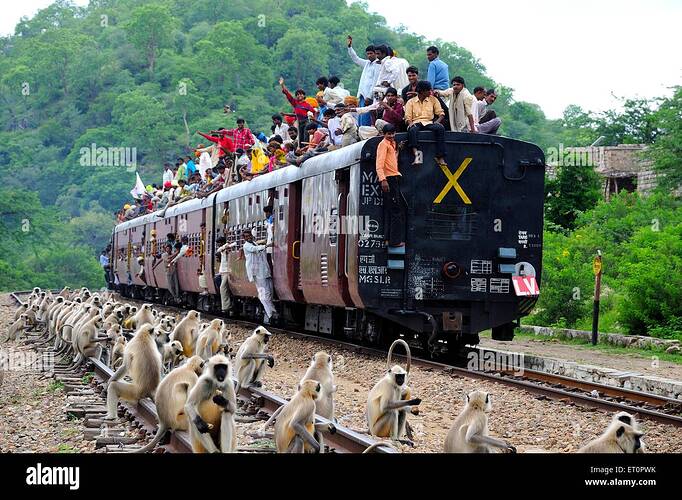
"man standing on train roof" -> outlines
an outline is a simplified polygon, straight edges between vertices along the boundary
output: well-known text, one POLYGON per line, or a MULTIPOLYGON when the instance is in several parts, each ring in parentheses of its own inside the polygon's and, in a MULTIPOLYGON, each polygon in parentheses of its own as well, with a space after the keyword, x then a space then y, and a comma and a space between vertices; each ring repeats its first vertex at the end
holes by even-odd
POLYGON ((449 72, 448 65, 439 58, 439 49, 435 46, 431 46, 427 48, 426 55, 429 62, 427 76, 427 80, 431 83, 433 90, 445 90, 448 88, 449 76, 449 72))
POLYGON ((299 137, 304 137, 305 127, 308 121, 308 112, 314 113, 315 109, 306 101, 306 95, 304 90, 299 88, 295 92, 295 99, 292 95, 284 83, 283 77, 279 77, 279 83, 283 93, 291 105, 297 120, 298 120, 299 137))
POLYGON ((448 106, 450 127, 452 131, 461 132, 477 133, 477 127, 478 117, 474 117, 474 103, 475 99, 465 86, 465 81, 462 76, 457 76, 452 79, 452 87, 446 90, 437 90, 433 93, 441 97, 450 97, 448 106))
POLYGON ((197 169, 196 165, 190 156, 186 156, 185 158, 185 162, 187 175, 188 180, 196 173, 197 169))
POLYGON ((235 149, 239 148, 243 149, 256 143, 253 135, 250 129, 245 127, 245 120, 242 118, 238 118, 236 122, 238 127, 228 132, 233 136, 233 140, 235 149))
POLYGON ((163 186, 167 182, 171 182, 174 178, 174 174, 172 170, 171 165, 168 163, 164 163, 163 182, 163 186))
POLYGON ((385 237, 389 247, 400 247, 405 246, 405 216, 407 207, 400 188, 401 175, 399 171, 398 160, 398 154, 395 141, 396 128, 392 123, 386 123, 383 127, 384 138, 377 147, 376 170, 383 194, 384 223, 385 237))
MULTIPOLYGON (((372 102, 373 88, 377 78, 380 66, 375 64, 376 56, 374 45, 370 45, 366 47, 365 52, 367 59, 363 59, 358 56, 352 46, 352 38, 349 34, 347 38, 348 49, 348 53, 352 61, 357 65, 363 68, 359 83, 357 96, 359 100, 359 107, 369 106, 372 102)), ((371 119, 370 115, 360 117, 360 125, 367 126, 371 126, 371 119)))
POLYGON ((274 128, 272 136, 278 135, 284 139, 286 138, 289 127, 289 125, 283 122, 282 115, 276 114, 271 116, 271 118, 275 128, 274 128))
POLYGON ((230 153, 232 153, 236 150, 233 141, 227 136, 228 130, 222 128, 217 131, 212 131, 210 132, 212 135, 205 134, 197 130, 196 133, 197 133, 211 142, 216 143, 219 148, 219 158, 222 158, 230 153))
POLYGON ((417 96, 409 100, 405 107, 405 121, 408 127, 408 146, 413 149, 414 159, 412 165, 419 165, 423 164, 423 153, 418 147, 418 132, 422 130, 429 130, 434 132, 436 143, 436 153, 433 159, 440 165, 446 165, 445 156, 446 156, 444 135, 445 130, 442 124, 445 114, 437 98, 431 95, 431 84, 427 81, 422 80, 417 83, 417 96))
POLYGON ((243 249, 246 261, 246 268, 247 276, 250 282, 255 282, 259 299, 263 306, 264 310, 264 324, 268 325, 272 321, 277 321, 278 315, 275 306, 272 300, 273 290, 272 278, 266 255, 266 245, 255 243, 250 229, 243 232, 244 242, 243 249))

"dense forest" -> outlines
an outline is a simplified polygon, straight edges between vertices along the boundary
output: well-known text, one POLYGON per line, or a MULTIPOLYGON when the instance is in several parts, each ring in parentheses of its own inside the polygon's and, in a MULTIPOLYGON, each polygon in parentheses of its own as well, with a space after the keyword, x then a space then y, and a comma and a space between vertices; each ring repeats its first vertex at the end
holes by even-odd
MULTIPOLYGON (((187 152, 201 140, 193 131, 235 126, 236 117, 244 117, 251 130, 269 132, 271 113, 288 109, 276 81, 283 75, 291 89, 300 86, 312 94, 317 77, 335 75, 354 93, 361 71, 346 55, 346 36, 350 33, 359 52, 367 43, 386 43, 426 74, 425 48, 432 43, 438 45, 452 75, 463 75, 470 89, 477 85, 497 88, 499 97, 494 106, 503 123, 500 134, 536 143, 543 148, 556 145, 585 146, 604 135, 603 145, 625 143, 650 143, 649 154, 664 178, 662 191, 680 184, 682 94, 678 87, 671 98, 625 99, 621 110, 596 114, 570 105, 561 120, 548 120, 538 105, 515 100, 513 90, 494 80, 473 53, 451 40, 428 40, 402 28, 390 29, 381 15, 370 13, 364 3, 347 4, 344 0, 193 0, 93 0, 84 8, 59 0, 30 19, 21 19, 11 36, 0 38, 0 164, 4 182, 0 188, 0 290, 38 286, 103 286, 97 255, 108 241, 115 211, 128 199, 138 171, 145 183, 161 182, 162 163, 187 152), (134 162, 111 167, 84 160, 84 151, 94 147, 128 148, 134 162), (229 104, 232 114, 222 111, 229 104)), ((665 311, 624 313, 644 299, 633 281, 649 256, 638 244, 654 252, 675 252, 676 259, 665 263, 668 276, 679 280, 681 263, 680 232, 682 225, 677 199, 663 192, 650 200, 620 198, 611 204, 599 203, 598 181, 591 171, 563 171, 548 187, 546 272, 542 299, 536 318, 544 323, 575 324, 586 318, 588 292, 577 307, 561 293, 586 284, 587 277, 568 275, 567 263, 553 260, 558 248, 562 259, 579 259, 582 267, 595 249, 591 232, 611 235, 618 259, 633 259, 628 270, 613 276, 612 307, 614 318, 609 327, 637 331, 680 323, 681 283, 668 283, 665 311), (656 210, 664 212, 660 232, 643 235, 644 222, 656 218, 656 210), (588 246, 572 253, 571 244, 580 240, 588 246), (619 225, 632 218, 626 231, 619 225)))

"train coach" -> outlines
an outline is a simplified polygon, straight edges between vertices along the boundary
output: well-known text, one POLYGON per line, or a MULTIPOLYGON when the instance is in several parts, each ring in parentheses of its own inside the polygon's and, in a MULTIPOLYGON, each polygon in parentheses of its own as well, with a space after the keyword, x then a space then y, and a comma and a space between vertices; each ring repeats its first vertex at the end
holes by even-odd
MULTIPOLYGON (((169 293, 164 264, 153 268, 154 258, 161 251, 168 232, 188 237, 192 252, 178 262, 178 276, 185 306, 215 313, 220 303, 213 279, 220 269, 215 240, 222 235, 236 244, 229 254, 229 284, 242 318, 258 319, 262 313, 255 286, 248 281, 241 249, 243 230, 252 229, 257 239, 265 238, 264 206, 274 207, 273 281, 279 312, 287 324, 320 335, 333 336, 371 344, 383 344, 399 336, 433 355, 455 352, 461 345, 478 343, 478 333, 491 328, 493 339, 512 340, 515 322, 530 312, 538 297, 541 271, 545 160, 542 151, 533 144, 493 135, 445 132, 448 167, 434 163, 435 143, 430 132, 419 132, 419 142, 425 158, 422 166, 413 166, 409 147, 398 153, 404 197, 407 204, 406 245, 400 252, 386 246, 381 191, 374 166, 380 136, 311 158, 300 167, 289 166, 221 190, 207 198, 191 200, 169 208, 162 219, 155 213, 119 224, 113 229, 111 263, 122 295, 152 301, 167 301, 169 293)), ((396 141, 406 140, 406 134, 397 134, 396 141)))

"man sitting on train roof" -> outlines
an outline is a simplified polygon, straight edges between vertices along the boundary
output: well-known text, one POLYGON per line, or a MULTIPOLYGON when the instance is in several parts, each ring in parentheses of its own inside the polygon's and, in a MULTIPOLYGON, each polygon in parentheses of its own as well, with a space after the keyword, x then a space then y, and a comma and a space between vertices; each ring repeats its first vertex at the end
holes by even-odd
POLYGON ((412 165, 419 165, 423 164, 423 155, 422 151, 418 149, 418 142, 417 135, 420 130, 429 130, 434 132, 436 143, 436 154, 433 159, 439 164, 446 164, 445 155, 446 157, 445 141, 444 137, 445 131, 441 122, 444 120, 445 114, 437 98, 431 95, 431 84, 427 81, 422 80, 417 83, 417 96, 410 99, 405 106, 405 121, 408 127, 408 146, 412 148, 414 159, 412 165))

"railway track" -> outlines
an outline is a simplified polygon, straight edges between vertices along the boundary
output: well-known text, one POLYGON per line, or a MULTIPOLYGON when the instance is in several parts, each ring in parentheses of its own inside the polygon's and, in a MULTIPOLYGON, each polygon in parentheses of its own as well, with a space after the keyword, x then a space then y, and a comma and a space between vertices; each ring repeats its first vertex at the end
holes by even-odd
MULTIPOLYGON (((84 419, 86 436, 97 440, 97 447, 105 447, 107 452, 121 452, 132 451, 153 437, 156 431, 158 419, 154 403, 147 398, 136 404, 119 401, 119 416, 130 422, 132 427, 138 429, 137 436, 122 436, 121 428, 109 429, 120 422, 102 420, 107 411, 103 404, 104 389, 113 372, 106 364, 96 358, 89 358, 81 369, 76 371, 68 369, 66 364, 57 364, 54 368, 54 378, 64 384, 66 393, 73 398, 73 404, 67 407, 67 413, 84 419)), ((256 388, 241 388, 238 394, 239 411, 235 418, 236 422, 250 422, 265 421, 275 411, 288 401, 275 394, 256 388)), ((368 436, 359 433, 338 424, 334 424, 336 430, 333 434, 325 433, 325 451, 333 453, 361 453, 376 442, 368 436)), ((183 453, 191 453, 192 450, 188 432, 170 432, 170 442, 157 447, 158 452, 183 453)), ((246 453, 275 452, 274 445, 263 447, 240 447, 237 451, 246 453)), ((373 449, 378 453, 398 453, 395 449, 389 446, 380 446, 373 449)), ((17 303, 22 304, 20 296, 30 294, 29 290, 10 294, 17 303)), ((316 415, 316 423, 327 424, 332 422, 316 415)), ((31 338, 36 338, 40 332, 29 332, 29 347, 31 338)))
MULTIPOLYGON (((548 373, 525 369, 517 375, 506 367, 488 371, 474 370, 413 356, 413 366, 440 370, 459 376, 489 381, 524 390, 536 396, 560 401, 571 404, 613 412, 624 411, 664 424, 682 427, 682 401, 649 393, 621 388, 548 373)), ((379 349, 355 344, 332 338, 313 335, 281 328, 267 327, 272 332, 302 339, 312 340, 337 347, 343 347, 353 352, 370 356, 385 356, 385 352, 379 349)), ((222 318, 229 322, 249 328, 255 328, 258 324, 247 320, 222 318)), ((161 307, 182 313, 186 310, 178 307, 157 304, 161 307)), ((120 296, 121 300, 142 304, 144 301, 120 296)), ((209 318, 219 317, 202 311, 202 316, 209 318)), ((472 349, 482 354, 488 350, 477 347, 472 349)))

